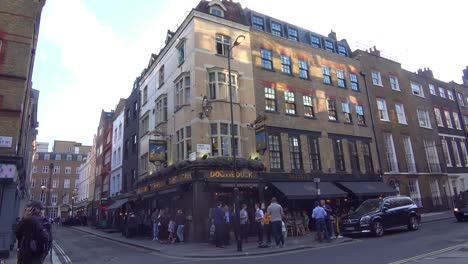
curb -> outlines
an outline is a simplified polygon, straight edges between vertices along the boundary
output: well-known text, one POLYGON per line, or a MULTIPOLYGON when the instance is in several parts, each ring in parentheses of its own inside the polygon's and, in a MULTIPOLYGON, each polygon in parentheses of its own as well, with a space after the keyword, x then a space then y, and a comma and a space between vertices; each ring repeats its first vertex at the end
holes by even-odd
MULTIPOLYGON (((273 255, 287 253, 308 249, 319 248, 323 247, 311 246, 307 246, 303 245, 292 248, 279 251, 267 252, 259 252, 257 253, 247 252, 240 254, 235 254, 215 255, 217 256, 209 255, 176 255, 168 254, 158 249, 157 249, 143 245, 140 245, 117 239, 116 239, 91 232, 86 230, 78 229, 74 227, 70 227, 74 230, 93 235, 102 238, 116 242, 132 246, 137 247, 143 248, 148 250, 153 251, 165 256, 175 258, 207 259, 230 258, 238 257, 238 258, 254 256, 258 256, 273 255)), ((340 244, 349 243, 355 241, 355 239, 347 238, 342 239, 344 240, 335 244, 340 244)))
POLYGON ((427 223, 439 221, 443 220, 452 219, 452 218, 454 219, 453 213, 449 214, 451 215, 439 216, 441 217, 435 217, 432 219, 424 220, 424 218, 421 219, 421 223, 427 223))

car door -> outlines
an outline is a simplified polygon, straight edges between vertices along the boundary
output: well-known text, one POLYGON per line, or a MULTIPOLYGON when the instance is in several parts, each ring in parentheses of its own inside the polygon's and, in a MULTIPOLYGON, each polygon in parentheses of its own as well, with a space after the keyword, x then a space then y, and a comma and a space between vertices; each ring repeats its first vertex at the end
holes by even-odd
POLYGON ((402 198, 395 198, 394 201, 395 218, 394 222, 394 226, 402 226, 407 224, 409 220, 408 218, 410 205, 406 199, 402 198))
POLYGON ((381 215, 384 228, 387 229, 395 226, 396 216, 395 203, 394 199, 385 199, 384 202, 383 207, 387 208, 384 210, 382 210, 382 215, 381 215))

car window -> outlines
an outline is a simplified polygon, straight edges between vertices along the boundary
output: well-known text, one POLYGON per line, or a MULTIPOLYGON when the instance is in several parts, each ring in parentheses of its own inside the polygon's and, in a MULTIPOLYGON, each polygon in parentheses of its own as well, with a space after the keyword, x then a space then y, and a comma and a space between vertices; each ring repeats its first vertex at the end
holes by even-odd
POLYGON ((389 207, 387 208, 392 209, 400 206, 399 199, 390 199, 389 202, 389 207))
POLYGON ((380 208, 382 201, 381 199, 369 199, 371 200, 367 200, 360 205, 356 210, 355 213, 364 213, 376 211, 381 209, 380 208))

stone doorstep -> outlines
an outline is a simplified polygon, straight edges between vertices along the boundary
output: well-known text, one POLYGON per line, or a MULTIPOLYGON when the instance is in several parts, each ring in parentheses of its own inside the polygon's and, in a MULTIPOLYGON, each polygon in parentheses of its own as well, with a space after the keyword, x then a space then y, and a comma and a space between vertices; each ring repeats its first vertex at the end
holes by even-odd
POLYGON ((237 253, 235 244, 232 244, 224 249, 217 248, 213 245, 207 243, 185 244, 161 244, 148 240, 136 240, 119 237, 87 228, 79 227, 70 227, 76 230, 95 235, 99 237, 130 245, 144 248, 148 250, 155 251, 163 255, 180 257, 197 258, 208 258, 231 257, 262 255, 268 255, 287 252, 295 251, 312 248, 318 248, 333 244, 346 243, 354 240, 350 238, 333 239, 330 243, 325 242, 319 243, 312 240, 312 236, 305 236, 304 239, 286 240, 286 245, 282 248, 259 248, 255 246, 255 242, 244 244, 244 251, 237 253), (168 254, 168 252, 176 252, 181 254, 168 254), (165 250, 168 249, 173 249, 175 248, 178 250, 165 250), (299 240, 306 240, 303 242, 299 240))

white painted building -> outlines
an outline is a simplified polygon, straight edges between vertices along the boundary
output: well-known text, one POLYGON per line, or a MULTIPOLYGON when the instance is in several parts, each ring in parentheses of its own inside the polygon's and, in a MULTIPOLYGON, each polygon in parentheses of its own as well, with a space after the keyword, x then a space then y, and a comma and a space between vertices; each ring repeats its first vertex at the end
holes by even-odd
POLYGON ((87 154, 83 162, 78 169, 79 174, 78 183, 78 190, 76 203, 79 204, 83 203, 84 204, 91 202, 94 195, 94 180, 96 160, 96 145, 95 138, 94 136, 93 144, 92 148, 87 154))
POLYGON ((112 140, 111 168, 110 187, 110 196, 114 196, 120 194, 122 187, 122 172, 123 150, 123 138, 124 122, 124 118, 125 110, 124 112, 125 103, 125 99, 120 99, 119 103, 114 114, 112 140))

